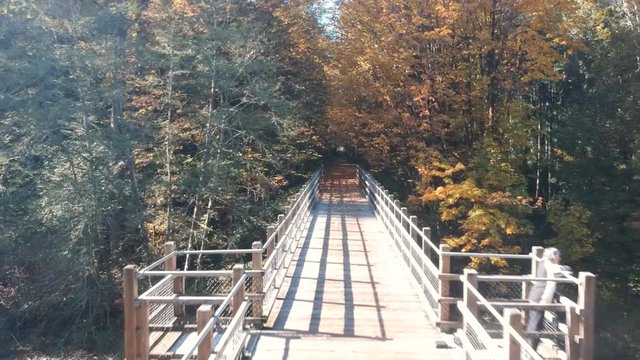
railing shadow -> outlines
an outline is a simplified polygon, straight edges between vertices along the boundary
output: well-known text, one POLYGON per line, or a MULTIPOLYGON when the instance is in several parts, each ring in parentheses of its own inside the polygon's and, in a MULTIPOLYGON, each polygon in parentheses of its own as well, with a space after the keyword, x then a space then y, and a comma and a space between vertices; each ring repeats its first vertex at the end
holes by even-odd
POLYGON ((362 217, 374 217, 369 204, 364 200, 356 179, 355 167, 343 165, 329 171, 320 187, 318 198, 313 210, 313 216, 307 232, 299 250, 297 261, 290 282, 289 288, 284 296, 280 310, 273 324, 273 330, 287 330, 287 322, 291 313, 296 297, 302 279, 310 279, 302 276, 306 261, 312 263, 315 259, 309 258, 309 249, 320 250, 319 266, 316 281, 308 332, 295 331, 295 334, 309 334, 328 335, 334 337, 344 337, 367 338, 379 340, 388 340, 382 315, 382 308, 366 246, 366 241, 361 222, 362 217), (366 263, 357 265, 367 267, 369 280, 357 283, 370 283, 381 335, 378 337, 356 335, 355 322, 355 308, 361 306, 371 307, 371 305, 357 305, 354 300, 351 249, 350 243, 354 242, 354 235, 362 245, 366 263), (344 324, 342 333, 330 333, 322 332, 320 327, 325 299, 328 265, 336 265, 328 260, 331 243, 336 245, 339 240, 342 250, 342 277, 344 297, 344 324), (326 216, 321 248, 312 247, 314 231, 321 216, 326 216), (348 217, 355 217, 356 229, 348 230, 348 217), (340 230, 340 237, 334 231, 332 237, 332 232, 338 225, 340 230), (338 223, 331 224, 339 219, 338 223))

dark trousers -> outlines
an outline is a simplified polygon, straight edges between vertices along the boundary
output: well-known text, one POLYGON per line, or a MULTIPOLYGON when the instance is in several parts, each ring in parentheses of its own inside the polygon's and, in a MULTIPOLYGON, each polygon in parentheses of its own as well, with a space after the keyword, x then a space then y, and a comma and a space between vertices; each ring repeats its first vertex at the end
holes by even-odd
MULTIPOLYGON (((541 331, 543 327, 544 314, 544 310, 531 310, 529 313, 529 318, 526 330, 528 332, 541 331)), ((528 344, 535 350, 536 350, 540 342, 540 337, 537 335, 528 335, 527 340, 528 344)))

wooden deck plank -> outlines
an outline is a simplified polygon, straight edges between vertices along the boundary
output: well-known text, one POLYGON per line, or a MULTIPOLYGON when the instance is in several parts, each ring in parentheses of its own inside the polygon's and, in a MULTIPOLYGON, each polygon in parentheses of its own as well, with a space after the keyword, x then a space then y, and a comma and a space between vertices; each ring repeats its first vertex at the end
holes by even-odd
POLYGON ((441 334, 429 320, 424 303, 414 286, 382 223, 377 219, 368 203, 360 193, 352 170, 347 169, 343 174, 330 174, 321 186, 322 191, 312 213, 307 233, 302 234, 276 302, 268 318, 265 330, 261 332, 254 353, 254 359, 325 359, 329 358, 416 359, 452 360, 457 357, 448 349, 435 349, 435 341, 441 339, 441 334))

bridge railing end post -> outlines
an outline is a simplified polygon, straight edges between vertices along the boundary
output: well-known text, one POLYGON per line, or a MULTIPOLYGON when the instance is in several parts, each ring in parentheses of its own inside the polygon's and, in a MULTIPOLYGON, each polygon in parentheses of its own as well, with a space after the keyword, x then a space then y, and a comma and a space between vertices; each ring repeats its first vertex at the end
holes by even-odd
POLYGON ((137 268, 133 265, 127 265, 123 270, 123 293, 124 327, 124 354, 126 360, 136 360, 137 353, 136 318, 136 300, 138 296, 137 268))
POLYGON ((596 290, 596 277, 593 273, 587 272, 580 272, 578 277, 579 281, 578 288, 578 307, 580 318, 580 360, 593 360, 594 356, 595 330, 595 312, 596 290))
POLYGON ((149 337, 150 333, 149 328, 149 300, 140 300, 137 308, 136 309, 136 347, 137 357, 142 360, 148 360, 150 355, 150 341, 149 337))

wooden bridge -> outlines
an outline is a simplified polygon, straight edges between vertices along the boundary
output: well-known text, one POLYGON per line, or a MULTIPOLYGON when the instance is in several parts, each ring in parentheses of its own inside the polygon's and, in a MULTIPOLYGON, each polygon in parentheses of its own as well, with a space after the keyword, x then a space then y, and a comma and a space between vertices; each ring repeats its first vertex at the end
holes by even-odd
POLYGON ((367 172, 356 166, 344 165, 315 173, 290 203, 275 225, 267 227, 265 242, 255 242, 251 249, 199 250, 177 250, 172 242, 165 245, 165 256, 141 270, 131 265, 124 268, 125 359, 315 359, 340 358, 457 360, 542 359, 593 360, 595 275, 581 271, 577 277, 542 279, 533 277, 543 249, 535 246, 529 254, 498 254, 453 252, 445 245, 436 246, 431 240, 429 228, 418 228, 417 220, 367 172), (562 294, 558 303, 542 305, 526 301, 527 287, 534 281, 556 281, 562 294), (481 274, 465 267, 471 258, 506 262, 512 274, 481 274), (544 330, 533 333, 523 331, 527 309, 545 309, 544 330), (206 264, 211 256, 228 265, 223 269, 177 270, 177 264, 206 264), (536 350, 525 341, 529 336, 539 336, 543 341, 536 350))

